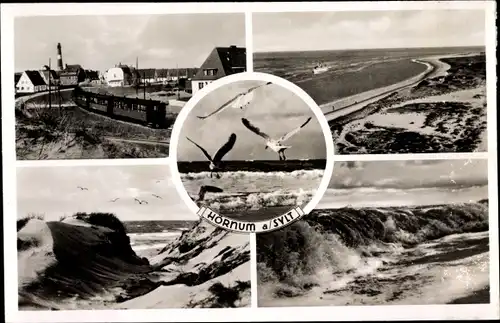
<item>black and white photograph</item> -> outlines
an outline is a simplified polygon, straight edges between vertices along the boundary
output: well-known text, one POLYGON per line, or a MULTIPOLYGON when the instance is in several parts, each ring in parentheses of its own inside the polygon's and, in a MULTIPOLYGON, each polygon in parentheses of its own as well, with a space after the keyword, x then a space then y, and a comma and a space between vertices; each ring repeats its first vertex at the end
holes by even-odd
POLYGON ((136 165, 132 166, 106 166, 20 167, 17 171, 17 213, 18 306, 20 311, 114 309, 208 308, 250 307, 250 255, 249 236, 229 232, 202 221, 185 206, 172 183, 168 165, 136 165))
POLYGON ((287 212, 296 207, 304 207, 316 193, 325 172, 327 147, 324 134, 319 121, 313 111, 301 97, 287 88, 269 81, 252 79, 236 81, 225 84, 209 92, 195 104, 182 124, 177 144, 177 166, 184 188, 196 204, 200 207, 204 206, 226 217, 245 222, 255 222, 268 220, 287 212))
POLYGON ((254 70, 282 77, 304 89, 321 108, 329 122, 337 153, 342 155, 369 154, 487 152, 486 60, 485 10, 433 10, 419 10, 253 13, 253 52, 254 70))
POLYGON ((171 129, 179 112, 192 95, 209 83, 225 76, 246 71, 245 18, 243 13, 209 13, 205 14, 188 14, 87 16, 32 16, 15 18, 14 33, 16 146, 17 160, 131 158, 147 158, 168 157, 171 129))
POLYGON ((257 235, 258 305, 264 307, 295 306, 397 305, 450 304, 490 304, 490 255, 487 159, 464 160, 422 160, 337 162, 327 191, 315 209, 302 219, 281 230, 257 235))

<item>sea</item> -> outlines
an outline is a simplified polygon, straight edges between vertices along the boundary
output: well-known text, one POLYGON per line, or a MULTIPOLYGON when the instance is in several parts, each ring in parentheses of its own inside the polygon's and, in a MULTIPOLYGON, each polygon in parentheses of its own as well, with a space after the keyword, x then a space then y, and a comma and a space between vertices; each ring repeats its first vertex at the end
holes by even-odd
POLYGON ((453 188, 449 186, 405 189, 366 187, 338 189, 328 189, 315 209, 301 220, 279 231, 261 234, 257 238, 257 253, 259 284, 259 306, 289 306, 376 305, 398 304, 402 305, 464 303, 489 303, 489 233, 488 185, 472 185, 453 188))
POLYGON ((220 178, 210 177, 210 172, 200 171, 208 168, 206 164, 203 168, 197 163, 184 163, 179 168, 181 172, 181 179, 188 194, 196 200, 201 186, 206 185, 214 186, 223 189, 221 193, 206 193, 204 200, 199 204, 210 208, 224 216, 246 221, 263 221, 282 214, 297 206, 304 207, 312 198, 315 194, 323 177, 326 160, 291 160, 284 164, 278 161, 227 161, 225 171, 219 173, 220 178))
POLYGON ((130 241, 131 246, 138 256, 148 258, 154 256, 170 242, 179 237, 185 231, 193 227, 196 222, 194 221, 171 221, 130 221, 124 222, 130 241))
POLYGON ((342 50, 328 51, 265 52, 254 53, 254 71, 272 74, 293 82, 304 90, 320 105, 363 92, 397 83, 418 75, 426 70, 426 66, 412 61, 413 59, 431 56, 485 51, 485 47, 455 47, 451 48, 420 48, 386 49, 342 50), (312 69, 319 61, 331 68, 323 74, 313 75, 312 69))

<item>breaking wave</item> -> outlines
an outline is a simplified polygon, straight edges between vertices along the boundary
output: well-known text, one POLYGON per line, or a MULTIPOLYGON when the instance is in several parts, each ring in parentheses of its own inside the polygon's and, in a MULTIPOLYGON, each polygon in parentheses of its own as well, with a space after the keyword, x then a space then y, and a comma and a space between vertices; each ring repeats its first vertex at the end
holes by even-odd
POLYGON ((214 195, 210 197, 206 197, 202 204, 216 211, 251 210, 257 210, 266 207, 280 207, 289 206, 291 207, 304 205, 310 201, 317 190, 305 190, 299 189, 294 191, 280 190, 272 192, 266 192, 262 193, 258 192, 252 193, 222 194, 214 195))
POLYGON ((272 286, 273 297, 286 297, 299 295, 319 284, 326 271, 330 277, 336 273, 335 283, 340 283, 347 274, 373 272, 388 260, 386 256, 424 242, 452 234, 488 231, 488 200, 482 200, 475 203, 409 207, 357 208, 323 209, 314 210, 302 220, 275 232, 259 234, 257 241, 257 254, 259 286, 263 285, 272 286))
MULTIPOLYGON (((285 172, 281 171, 275 172, 256 172, 246 171, 224 172, 219 173, 221 180, 230 178, 235 180, 239 179, 250 178, 285 178, 306 179, 310 180, 321 179, 324 173, 324 170, 318 169, 312 170, 297 170, 290 172, 285 172)), ((191 172, 187 173, 181 174, 181 180, 196 180, 210 178, 210 172, 191 172)))

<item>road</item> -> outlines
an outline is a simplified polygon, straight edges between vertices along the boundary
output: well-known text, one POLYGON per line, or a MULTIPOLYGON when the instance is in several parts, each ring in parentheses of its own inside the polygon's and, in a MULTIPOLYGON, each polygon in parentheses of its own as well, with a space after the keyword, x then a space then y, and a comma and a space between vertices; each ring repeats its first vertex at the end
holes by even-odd
MULTIPOLYGON (((19 102, 25 102, 29 100, 40 96, 49 94, 49 91, 45 91, 43 92, 39 92, 24 96, 16 98, 15 100, 16 104, 19 102)), ((60 92, 72 91, 74 89, 72 88, 68 88, 60 90, 60 92)), ((54 93, 55 91, 55 90, 51 92, 54 93)))

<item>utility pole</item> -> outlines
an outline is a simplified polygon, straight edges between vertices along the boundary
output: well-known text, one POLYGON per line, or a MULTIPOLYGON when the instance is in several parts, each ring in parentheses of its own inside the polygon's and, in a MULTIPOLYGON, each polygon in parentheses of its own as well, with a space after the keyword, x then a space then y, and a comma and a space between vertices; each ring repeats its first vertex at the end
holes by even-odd
POLYGON ((178 64, 176 64, 177 76, 177 97, 179 101, 180 98, 180 87, 179 72, 178 64))
POLYGON ((60 91, 60 78, 59 81, 57 85, 58 96, 59 104, 59 110, 61 115, 62 115, 62 111, 61 102, 62 101, 60 91))
POLYGON ((146 98, 146 85, 145 74, 145 70, 143 74, 144 81, 144 85, 143 89, 144 87, 144 91, 143 94, 145 100, 146 98))
POLYGON ((138 55, 136 58, 136 65, 137 75, 139 75, 139 84, 136 84, 136 97, 138 97, 138 90, 141 82, 140 77, 139 69, 138 68, 138 55))
POLYGON ((51 72, 50 74, 51 68, 51 59, 49 56, 49 71, 48 75, 49 74, 48 78, 49 96, 49 110, 51 107, 51 72))

